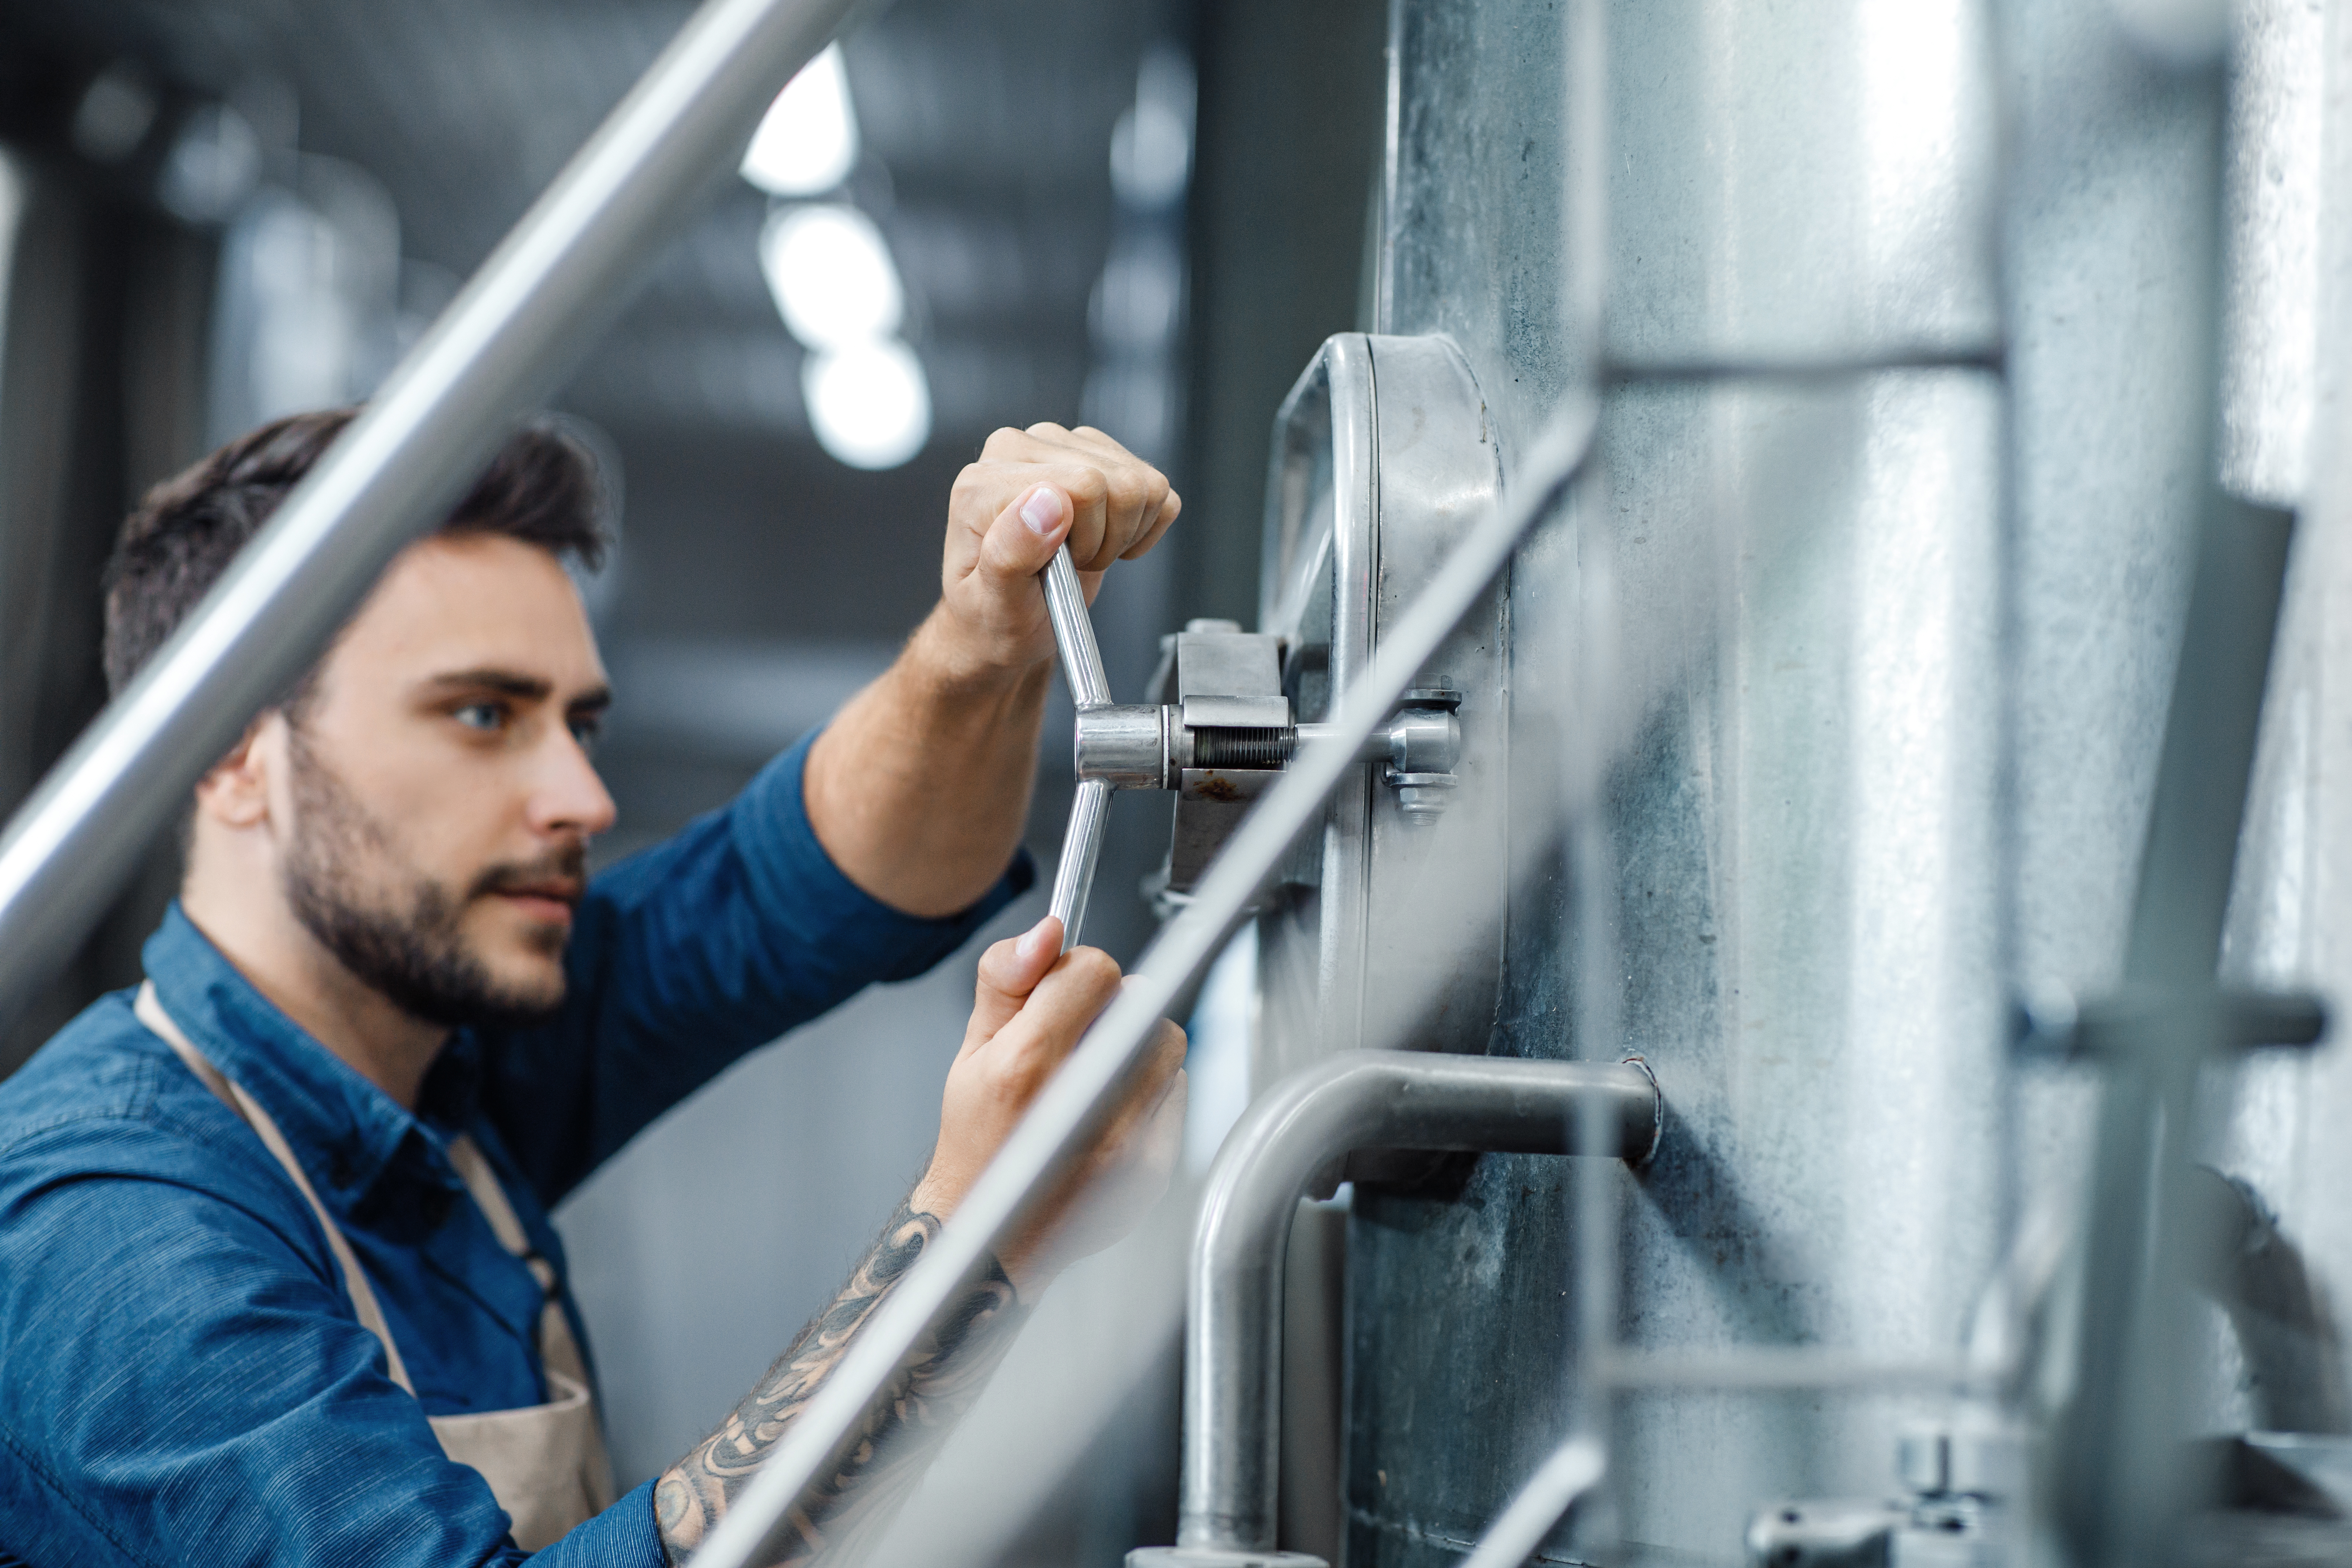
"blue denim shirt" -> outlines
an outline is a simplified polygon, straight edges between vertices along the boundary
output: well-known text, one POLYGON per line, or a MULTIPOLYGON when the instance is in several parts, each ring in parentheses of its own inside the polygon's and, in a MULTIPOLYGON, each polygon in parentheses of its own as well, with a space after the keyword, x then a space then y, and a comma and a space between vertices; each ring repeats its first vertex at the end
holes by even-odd
MULTIPOLYGON (((503 1513, 478 1472, 445 1458, 426 1415, 534 1405, 547 1396, 534 1342, 541 1294, 525 1264, 503 1249, 446 1157, 447 1140, 463 1129, 478 1140, 541 1253, 563 1267, 548 1209, 640 1130, 743 1054, 876 982, 914 976, 950 952, 1033 879, 1025 856, 982 903, 952 920, 917 920, 884 907, 852 885, 818 846, 801 805, 804 742, 775 762, 730 805, 592 880, 566 953, 570 994, 556 1020, 527 1030, 459 1030, 428 1074, 414 1115, 342 1063, 266 1001, 174 906, 143 952, 164 1007, 201 1050, 271 1113, 363 1264, 418 1392, 414 1399, 391 1382, 378 1341, 360 1325, 316 1217, 253 1132, 133 1016, 130 991, 101 998, 0 1089, 0 1552, 37 1565, 211 1563, 467 1565, 520 1561, 503 1513)), ((549 1564, 661 1565, 648 1482, 534 1558, 549 1564)))

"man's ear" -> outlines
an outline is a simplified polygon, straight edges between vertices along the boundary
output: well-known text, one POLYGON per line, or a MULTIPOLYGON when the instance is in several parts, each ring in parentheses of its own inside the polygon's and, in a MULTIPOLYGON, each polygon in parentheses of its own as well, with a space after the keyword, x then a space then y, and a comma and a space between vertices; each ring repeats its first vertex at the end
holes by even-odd
POLYGON ((283 719, 274 710, 260 715, 248 727, 235 747, 199 780, 194 791, 196 813, 226 827, 243 829, 257 826, 268 818, 269 804, 268 783, 273 763, 283 749, 268 743, 272 727, 282 727, 283 719))

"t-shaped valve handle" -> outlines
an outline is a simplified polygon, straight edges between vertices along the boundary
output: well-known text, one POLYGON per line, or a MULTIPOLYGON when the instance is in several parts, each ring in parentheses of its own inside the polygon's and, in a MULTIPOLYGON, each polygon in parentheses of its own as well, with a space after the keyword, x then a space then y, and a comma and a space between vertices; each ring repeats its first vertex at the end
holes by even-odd
MULTIPOLYGON (((1076 709, 1080 714, 1109 704, 1108 688, 1082 586, 1066 544, 1057 550, 1043 574, 1044 590, 1058 651, 1076 709)), ((1052 894, 1050 912, 1063 921, 1062 951, 1067 952, 1076 940, 1105 834, 1112 784, 1102 779, 1083 779, 1078 783, 1052 894)))
MULTIPOLYGON (((1076 939, 1104 837, 1111 793, 1119 788, 1173 790, 1223 818, 1237 816, 1265 781, 1286 765, 1297 746, 1327 731, 1322 724, 1292 724, 1288 699, 1267 689, 1270 674, 1234 695, 1185 693, 1178 704, 1112 704, 1079 578, 1066 546, 1057 551, 1041 577, 1058 649, 1076 710, 1073 747, 1077 789, 1052 894, 1051 912, 1063 920, 1065 952, 1076 939)), ((1359 758, 1382 763, 1406 823, 1424 823, 1440 813, 1461 751, 1460 693, 1431 687, 1408 692, 1399 713, 1365 741, 1359 758)), ((1176 837, 1198 852, 1204 830, 1196 822, 1188 841, 1184 805, 1180 805, 1176 837)), ((1241 679, 1227 668, 1210 679, 1241 679)), ((1236 635, 1223 641, 1272 642, 1236 635)))

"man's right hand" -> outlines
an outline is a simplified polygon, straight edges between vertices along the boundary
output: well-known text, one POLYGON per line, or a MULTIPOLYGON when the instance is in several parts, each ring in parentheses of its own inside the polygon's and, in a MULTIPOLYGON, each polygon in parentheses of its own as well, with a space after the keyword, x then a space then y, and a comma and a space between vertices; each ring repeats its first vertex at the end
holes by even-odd
MULTIPOLYGON (((1108 954, 1084 946, 1058 957, 1062 925, 1050 916, 1019 938, 997 942, 981 958, 974 1010, 944 1091, 940 1138, 929 1168, 908 1204, 917 1212, 947 1219, 1087 1026, 1118 992, 1121 973, 1108 954)), ((1186 1100, 1185 1036, 1174 1023, 1162 1020, 1130 1079, 1125 1097, 1109 1121, 1037 1216, 999 1248, 999 1260, 1023 1299, 1033 1299, 1060 1268, 1125 1237, 1164 1193, 1181 1142, 1186 1100)))
POLYGON ((1058 548, 1066 542, 1090 602, 1104 573, 1117 560, 1139 558, 1153 547, 1177 519, 1183 504, 1162 473, 1099 430, 1044 423, 1022 430, 1000 429, 988 437, 980 458, 961 471, 952 489, 941 567, 942 600, 908 649, 934 662, 945 673, 1014 679, 1053 659, 1055 647, 1044 599, 1034 582, 1058 548))

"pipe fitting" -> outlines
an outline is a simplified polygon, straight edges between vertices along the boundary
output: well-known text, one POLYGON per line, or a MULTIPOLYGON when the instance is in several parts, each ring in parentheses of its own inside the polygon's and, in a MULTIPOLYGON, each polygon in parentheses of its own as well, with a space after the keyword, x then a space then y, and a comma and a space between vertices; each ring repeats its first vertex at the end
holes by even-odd
POLYGON ((1174 786, 1169 761, 1173 746, 1171 731, 1173 710, 1157 705, 1103 705, 1077 710, 1073 730, 1073 755, 1076 775, 1081 782, 1099 780, 1117 789, 1167 789, 1174 786))
POLYGON ((1178 1545, 1131 1552, 1129 1568, 1312 1568, 1319 1560, 1275 1551, 1283 1275, 1291 1218, 1308 1180, 1330 1158, 1364 1147, 1613 1156, 1638 1163, 1654 1153, 1663 1116, 1655 1083, 1643 1067, 1620 1063, 1534 1061, 1418 1052, 1350 1051, 1294 1075, 1263 1094, 1229 1134, 1211 1172, 1195 1229, 1188 1284, 1181 1506, 1178 1545))

